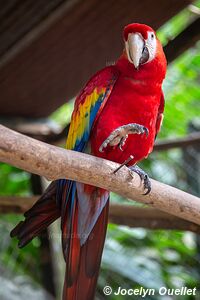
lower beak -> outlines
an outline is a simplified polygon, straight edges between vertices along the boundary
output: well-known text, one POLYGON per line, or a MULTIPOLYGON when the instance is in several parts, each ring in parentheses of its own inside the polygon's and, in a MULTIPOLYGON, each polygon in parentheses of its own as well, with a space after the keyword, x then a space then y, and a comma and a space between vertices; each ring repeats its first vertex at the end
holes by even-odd
POLYGON ((139 33, 132 33, 134 34, 129 34, 126 47, 127 55, 130 61, 132 62, 136 69, 138 69, 140 62, 140 60, 142 56, 144 45, 144 41, 142 37, 139 33))

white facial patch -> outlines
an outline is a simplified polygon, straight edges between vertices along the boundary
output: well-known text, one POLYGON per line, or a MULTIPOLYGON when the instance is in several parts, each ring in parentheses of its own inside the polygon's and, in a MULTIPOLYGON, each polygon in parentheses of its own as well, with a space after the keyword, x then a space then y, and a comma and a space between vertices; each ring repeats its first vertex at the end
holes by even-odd
POLYGON ((148 31, 147 34, 147 40, 145 40, 146 46, 149 52, 149 58, 147 62, 148 62, 154 59, 156 54, 156 43, 157 45, 155 33, 151 31, 148 31))
POLYGON ((138 68, 140 64, 145 64, 151 61, 155 58, 156 52, 156 47, 157 43, 155 33, 152 31, 148 31, 147 34, 147 38, 145 41, 141 33, 135 32, 137 33, 129 33, 128 36, 127 41, 125 41, 125 47, 128 60, 136 67, 134 68, 138 68))

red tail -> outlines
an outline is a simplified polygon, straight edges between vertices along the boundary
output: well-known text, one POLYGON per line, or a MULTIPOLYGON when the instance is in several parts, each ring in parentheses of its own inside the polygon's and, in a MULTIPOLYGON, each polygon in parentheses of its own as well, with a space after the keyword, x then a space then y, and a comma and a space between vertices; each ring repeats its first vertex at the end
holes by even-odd
MULTIPOLYGON (((105 196, 106 202, 93 228, 82 245, 81 244, 81 237, 79 236, 78 225, 80 231, 80 226, 78 218, 80 215, 78 214, 79 208, 75 182, 72 189, 68 188, 68 183, 66 180, 66 187, 61 195, 62 195, 63 200, 60 211, 56 203, 57 189, 57 182, 52 182, 51 184, 34 206, 24 214, 25 220, 19 223, 11 232, 11 237, 16 236, 19 240, 19 247, 23 247, 28 243, 61 215, 62 238, 63 246, 63 252, 66 263, 66 270, 63 294, 63 300, 93 300, 95 295, 96 285, 99 271, 106 232, 108 217, 108 211, 109 205, 108 196, 105 196), (66 191, 69 195, 69 199, 66 201, 66 191)), ((90 211, 94 213, 94 207, 100 203, 97 199, 93 198, 88 202, 93 205, 90 211)), ((99 201, 103 201, 104 197, 99 201)))
POLYGON ((24 215, 26 220, 20 222, 11 232, 11 237, 16 236, 19 240, 19 247, 21 248, 28 244, 32 239, 38 235, 53 222, 60 216, 60 211, 56 204, 56 182, 52 182, 44 193, 31 209, 27 211, 24 215))
POLYGON ((66 262, 66 272, 63 293, 63 300, 93 300, 95 295, 96 287, 103 249, 107 227, 108 217, 109 202, 108 200, 100 215, 88 238, 82 247, 80 245, 79 240, 76 236, 78 220, 78 215, 75 211, 74 218, 74 227, 73 234, 70 238, 70 240, 74 239, 73 243, 69 249, 68 247, 68 258, 66 262), (70 253, 74 254, 71 257, 70 253))

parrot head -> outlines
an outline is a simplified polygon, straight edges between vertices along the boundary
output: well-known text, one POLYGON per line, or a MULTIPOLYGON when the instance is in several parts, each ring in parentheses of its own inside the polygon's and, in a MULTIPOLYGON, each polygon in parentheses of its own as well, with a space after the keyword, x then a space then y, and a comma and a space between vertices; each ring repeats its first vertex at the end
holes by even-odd
POLYGON ((123 32, 124 37, 126 56, 130 63, 134 65, 135 69, 139 69, 140 66, 146 64, 154 59, 156 56, 158 48, 160 49, 160 43, 156 36, 156 34, 154 30, 150 27, 144 24, 135 23, 127 25, 124 29, 124 34, 123 32))

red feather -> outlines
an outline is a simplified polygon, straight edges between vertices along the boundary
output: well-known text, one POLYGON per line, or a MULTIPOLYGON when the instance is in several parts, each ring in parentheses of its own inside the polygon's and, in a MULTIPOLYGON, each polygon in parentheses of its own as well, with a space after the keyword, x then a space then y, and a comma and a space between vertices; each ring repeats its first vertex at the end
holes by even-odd
POLYGON ((16 236, 19 240, 19 248, 23 247, 31 241, 35 237, 42 233, 42 231, 58 218, 60 217, 60 211, 56 203, 56 182, 52 182, 44 193, 31 209, 30 209, 24 214, 25 220, 20 222, 11 232, 11 237, 16 236))
POLYGON ((69 286, 68 269, 66 271, 66 276, 64 284, 63 295, 63 299, 74 300, 90 300, 94 299, 96 283, 97 282, 99 270, 101 259, 105 238, 107 225, 109 204, 108 200, 107 203, 101 213, 86 242, 81 248, 80 254, 80 258, 79 262, 80 262, 78 275, 76 279, 71 286, 70 284, 69 286))

